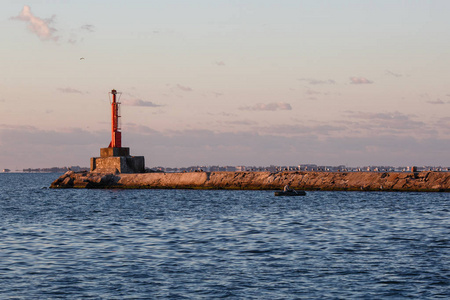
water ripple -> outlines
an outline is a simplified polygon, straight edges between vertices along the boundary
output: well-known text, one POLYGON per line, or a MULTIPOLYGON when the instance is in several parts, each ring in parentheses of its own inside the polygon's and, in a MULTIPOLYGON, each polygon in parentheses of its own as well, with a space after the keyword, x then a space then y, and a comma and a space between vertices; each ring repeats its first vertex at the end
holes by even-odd
POLYGON ((0 174, 0 298, 33 299, 45 298, 132 299, 166 298, 171 299, 200 299, 223 298, 239 299, 346 298, 449 298, 450 258, 450 194, 338 192, 310 192, 300 199, 277 199, 268 191, 115 190, 43 190, 54 178, 47 174, 0 174))

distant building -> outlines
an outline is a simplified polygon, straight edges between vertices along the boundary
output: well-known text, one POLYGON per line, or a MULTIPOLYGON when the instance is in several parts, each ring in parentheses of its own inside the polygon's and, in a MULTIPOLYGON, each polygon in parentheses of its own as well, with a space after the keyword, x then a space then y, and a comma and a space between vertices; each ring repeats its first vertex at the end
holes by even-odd
MULTIPOLYGON (((159 167, 148 168, 148 171, 153 172, 197 172, 201 171, 206 172, 225 172, 274 172, 272 173, 288 171, 293 172, 293 171, 332 172, 411 172, 411 167, 376 166, 348 167, 344 165, 332 166, 327 165, 319 166, 315 164, 303 164, 295 166, 278 166, 274 165, 266 166, 221 166, 217 165, 211 166, 195 166, 179 168, 167 168, 159 166, 159 167)), ((448 172, 450 171, 448 167, 434 166, 425 166, 421 167, 417 167, 417 172, 424 171, 448 172)), ((65 172, 68 168, 63 168, 31 169, 24 169, 23 172, 65 172)), ((77 166, 71 166, 69 169, 76 171, 80 170, 81 171, 85 169, 77 166)))

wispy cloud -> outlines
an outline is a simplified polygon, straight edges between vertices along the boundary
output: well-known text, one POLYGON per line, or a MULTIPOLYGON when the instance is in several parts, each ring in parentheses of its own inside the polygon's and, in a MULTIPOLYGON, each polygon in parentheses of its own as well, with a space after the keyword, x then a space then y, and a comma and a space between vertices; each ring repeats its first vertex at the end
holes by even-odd
POLYGON ((435 133, 435 131, 422 121, 418 120, 416 115, 404 114, 400 112, 382 112, 378 113, 354 111, 347 111, 348 120, 355 123, 351 126, 357 130, 357 131, 372 135, 383 134, 409 134, 412 132, 417 136, 426 136, 435 133))
POLYGON ((399 78, 397 77, 401 77, 404 75, 396 73, 395 73, 391 71, 387 70, 386 69, 386 74, 389 75, 393 76, 399 78))
POLYGON ((253 106, 241 107, 240 110, 259 111, 267 111, 286 110, 292 110, 291 104, 282 102, 277 102, 279 103, 269 103, 265 104, 261 103, 256 104, 253 106))
POLYGON ((144 100, 137 96, 132 93, 126 92, 124 94, 126 99, 120 101, 124 105, 131 106, 150 107, 161 107, 165 105, 162 105, 154 103, 151 101, 144 100))
POLYGON ((144 134, 150 134, 158 132, 152 128, 149 127, 141 124, 131 123, 133 122, 128 122, 123 125, 125 131, 144 134))
POLYGON ((176 87, 181 90, 184 91, 188 92, 194 90, 190 87, 185 86, 178 84, 177 83, 176 87))
POLYGON ((81 91, 73 88, 67 87, 65 88, 58 88, 57 90, 63 93, 79 94, 83 94, 85 93, 81 91))
MULTIPOLYGON (((427 93, 423 93, 418 96, 423 99, 424 99, 425 102, 432 105, 439 105, 450 104, 450 101, 445 101, 440 98, 437 98, 440 96, 433 96, 427 93)), ((448 96, 450 95, 446 95, 444 96, 448 96)))
POLYGON ((26 125, 10 125, 0 124, 0 137, 9 136, 11 142, 23 139, 27 144, 57 146, 59 142, 62 145, 73 145, 77 144, 79 145, 94 144, 98 142, 99 135, 91 133, 81 128, 66 128, 55 130, 43 130, 34 126, 26 125), (68 136, 72 136, 73 140, 68 136))
POLYGON ((322 123, 318 124, 309 124, 305 125, 299 124, 295 124, 289 125, 285 124, 272 126, 259 127, 257 131, 266 134, 281 134, 284 136, 306 136, 310 135, 321 136, 329 136, 336 133, 340 132, 344 132, 348 129, 346 125, 337 125, 331 124, 322 123))
POLYGON ((95 30, 95 26, 91 24, 85 24, 74 30, 71 30, 70 35, 70 36, 67 40, 68 43, 73 44, 73 45, 78 43, 84 41, 84 34, 86 34, 93 33, 95 30))
POLYGON ((311 85, 322 85, 333 84, 337 83, 335 81, 331 79, 325 80, 309 78, 302 78, 298 80, 301 81, 305 81, 311 85))
MULTIPOLYGON (((346 163, 353 166, 374 164, 401 165, 448 165, 449 159, 447 150, 450 146, 450 138, 433 135, 417 136, 414 129, 402 136, 395 133, 365 134, 359 136, 352 134, 342 135, 351 125, 313 124, 307 123, 297 126, 281 126, 258 128, 261 133, 254 131, 234 130, 226 132, 207 130, 184 130, 165 132, 156 131, 149 127, 126 122, 127 143, 135 149, 137 155, 143 155, 163 166, 175 166, 180 167, 198 164, 245 165, 289 164, 298 162, 299 157, 305 162, 336 165, 346 163)), ((110 134, 107 130, 94 132, 74 128, 70 129, 46 131, 32 126, 0 125, 0 143, 2 150, 0 157, 0 165, 9 166, 15 161, 18 168, 76 165, 89 166, 89 157, 97 155, 97 149, 108 143, 110 134)), ((401 117, 401 114, 388 113, 372 116, 380 119, 401 117)), ((448 127, 450 118, 441 119, 443 127, 448 127)), ((253 128, 250 124, 238 128, 253 128)))
POLYGON ((353 84, 372 84, 373 82, 373 81, 366 79, 368 78, 360 77, 350 77, 350 83, 353 84))
POLYGON ((257 125, 257 122, 249 120, 232 120, 230 121, 225 121, 219 122, 220 125, 233 126, 240 127, 238 128, 242 129, 242 126, 253 126, 257 125))
POLYGON ((29 6, 25 5, 19 15, 10 19, 23 21, 28 24, 28 29, 41 39, 45 41, 48 40, 58 41, 59 36, 55 35, 57 30, 49 26, 54 20, 55 16, 53 16, 49 19, 42 19, 32 14, 31 10, 29 6))
POLYGON ((231 117, 233 117, 237 116, 236 114, 227 112, 223 112, 217 113, 207 112, 206 115, 213 116, 231 117))
POLYGON ((427 103, 435 105, 440 105, 448 103, 449 102, 445 102, 439 99, 433 101, 429 100, 431 101, 427 101, 427 103))
POLYGON ((121 102, 125 105, 132 106, 151 107, 160 107, 163 105, 156 104, 150 101, 145 101, 141 99, 132 99, 128 100, 124 100, 121 102))
POLYGON ((375 120, 395 120, 404 121, 409 120, 413 117, 412 115, 408 115, 398 112, 386 112, 374 113, 370 112, 350 111, 346 111, 346 113, 349 117, 354 118, 368 120, 372 121, 375 120))
POLYGON ((243 131, 223 132, 216 132, 209 130, 185 130, 169 133, 155 133, 147 138, 137 137, 129 137, 136 141, 137 146, 151 153, 153 160, 173 166, 184 166, 196 163, 262 165, 289 163, 298 160, 300 154, 302 161, 336 165, 344 163, 356 166, 360 164, 364 165, 375 164, 399 165, 422 164, 440 164, 448 162, 447 152, 440 149, 449 149, 450 139, 441 139, 430 136, 424 139, 413 136, 401 136, 392 134, 373 136, 342 136, 338 133, 343 130, 345 126, 327 126, 323 123, 322 126, 288 127, 278 127, 270 134, 243 131), (279 135, 285 131, 291 131, 292 135, 279 135), (327 134, 318 138, 317 133, 327 134), (296 136, 302 138, 292 138, 296 136))
POLYGON ((81 30, 83 30, 89 32, 94 32, 95 30, 95 29, 94 25, 90 24, 86 24, 82 26, 81 25, 81 30))
POLYGON ((307 95, 318 95, 322 93, 314 90, 308 89, 306 92, 307 95))

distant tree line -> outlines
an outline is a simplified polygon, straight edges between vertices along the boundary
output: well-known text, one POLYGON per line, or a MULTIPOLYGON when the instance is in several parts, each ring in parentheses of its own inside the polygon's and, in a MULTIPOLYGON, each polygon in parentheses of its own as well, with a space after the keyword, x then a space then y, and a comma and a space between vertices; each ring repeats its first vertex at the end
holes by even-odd
POLYGON ((70 166, 72 167, 61 167, 41 168, 29 168, 21 170, 24 172, 33 173, 64 173, 71 170, 75 172, 88 171, 91 169, 87 167, 74 166, 70 166))

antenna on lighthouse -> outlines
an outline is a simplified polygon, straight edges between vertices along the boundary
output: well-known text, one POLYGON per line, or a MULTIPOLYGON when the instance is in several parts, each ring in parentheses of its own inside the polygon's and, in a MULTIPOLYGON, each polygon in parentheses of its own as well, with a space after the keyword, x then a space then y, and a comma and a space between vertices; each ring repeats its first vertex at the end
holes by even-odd
POLYGON ((118 148, 122 147, 121 144, 121 138, 120 117, 120 112, 119 108, 120 104, 119 99, 116 99, 116 95, 122 93, 119 93, 114 89, 110 92, 112 96, 111 107, 111 115, 112 119, 111 124, 112 128, 112 136, 111 141, 109 145, 109 148, 114 148, 118 147, 118 148))

